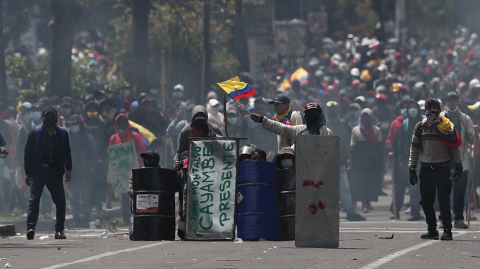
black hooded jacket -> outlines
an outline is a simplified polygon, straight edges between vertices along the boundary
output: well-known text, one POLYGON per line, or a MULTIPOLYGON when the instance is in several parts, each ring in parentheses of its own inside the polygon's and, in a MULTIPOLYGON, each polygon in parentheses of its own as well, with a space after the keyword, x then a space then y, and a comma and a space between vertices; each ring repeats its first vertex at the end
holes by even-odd
MULTIPOLYGON (((87 127, 88 133, 94 138, 97 150, 97 155, 99 159, 103 159, 107 158, 107 149, 109 145, 109 140, 112 134, 111 134, 106 122, 99 117, 100 116, 90 118, 85 116, 85 122, 87 127)), ((90 101, 86 106, 87 108, 93 106, 99 111, 99 105, 93 101, 90 101)))
MULTIPOLYGON (((179 137, 177 152, 176 159, 179 159, 180 154, 185 151, 188 151, 189 143, 189 139, 191 136, 191 130, 189 124, 181 130, 179 137)), ((192 115, 191 122, 200 117, 205 117, 206 121, 208 118, 208 113, 206 108, 198 104, 192 111, 192 115)), ((207 121, 209 128, 209 136, 219 135, 223 136, 221 129, 216 125, 207 121)))

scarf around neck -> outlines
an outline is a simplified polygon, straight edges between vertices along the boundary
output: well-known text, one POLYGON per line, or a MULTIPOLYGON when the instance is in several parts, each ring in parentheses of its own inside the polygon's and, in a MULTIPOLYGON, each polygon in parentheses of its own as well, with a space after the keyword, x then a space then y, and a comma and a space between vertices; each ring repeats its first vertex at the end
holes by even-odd
POLYGON ((368 127, 363 125, 364 124, 360 124, 360 130, 365 139, 365 140, 370 141, 375 144, 376 144, 376 140, 374 131, 373 126, 373 124, 372 124, 369 126, 368 127))
POLYGON ((290 120, 289 122, 292 112, 293 112, 291 108, 289 108, 287 112, 285 114, 279 115, 277 115, 273 118, 277 121, 283 123, 287 125, 290 125, 290 120))

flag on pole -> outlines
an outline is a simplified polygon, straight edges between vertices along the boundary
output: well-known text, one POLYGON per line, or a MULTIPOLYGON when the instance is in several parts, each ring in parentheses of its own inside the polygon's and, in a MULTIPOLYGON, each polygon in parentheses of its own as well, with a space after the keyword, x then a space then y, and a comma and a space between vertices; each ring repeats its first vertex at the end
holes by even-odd
POLYGON ((303 68, 299 68, 291 75, 290 80, 291 81, 298 80, 302 86, 303 85, 308 84, 308 77, 309 73, 304 69, 303 68))
POLYGON ((248 84, 244 82, 240 81, 239 77, 238 76, 217 84, 234 100, 237 100, 244 97, 248 97, 252 96, 256 94, 255 90, 248 84))

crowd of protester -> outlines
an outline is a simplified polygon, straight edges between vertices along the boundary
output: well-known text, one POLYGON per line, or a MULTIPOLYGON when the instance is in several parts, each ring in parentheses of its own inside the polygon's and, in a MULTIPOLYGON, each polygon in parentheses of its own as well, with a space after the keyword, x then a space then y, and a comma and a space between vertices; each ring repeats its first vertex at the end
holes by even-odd
MULTIPOLYGON (((478 35, 461 28, 454 32, 449 39, 436 42, 422 42, 411 39, 404 44, 392 39, 387 42, 366 38, 361 39, 352 35, 336 40, 325 38, 323 42, 309 51, 306 64, 299 66, 298 62, 279 59, 271 64, 268 78, 258 80, 248 73, 240 73, 240 79, 252 85, 257 92, 256 96, 238 101, 250 111, 288 125, 298 125, 304 122, 304 105, 310 102, 319 103, 326 118, 326 126, 341 138, 341 172, 346 184, 343 188, 342 209, 354 215, 356 202, 362 202, 362 213, 367 214, 383 192, 385 176, 392 165, 397 195, 396 210, 400 212, 408 185, 407 151, 415 124, 422 119, 425 99, 438 98, 445 103, 449 97, 458 98, 460 110, 469 116, 476 129, 480 114, 480 43, 478 35)), ((20 103, 2 100, 0 104, 0 131, 12 153, 3 163, 0 197, 0 213, 12 212, 15 207, 26 213, 28 204, 28 190, 23 179, 24 149, 28 133, 43 123, 41 113, 46 106, 55 106, 59 116, 57 124, 69 131, 74 166, 72 182, 76 182, 67 193, 76 227, 88 226, 92 210, 98 212, 112 208, 112 202, 116 199, 111 184, 107 182, 108 146, 134 140, 140 168, 144 164, 139 154, 150 149, 158 151, 162 165, 171 169, 188 148, 188 137, 194 136, 193 130, 205 128, 204 136, 224 135, 247 138, 241 145, 253 144, 259 149, 253 158, 271 161, 282 148, 293 146, 295 142, 283 136, 272 134, 251 120, 246 111, 230 99, 225 106, 215 91, 208 92, 202 103, 191 97, 196 89, 188 89, 179 84, 167 90, 166 106, 162 107, 162 96, 159 84, 152 83, 150 89, 140 94, 130 87, 124 87, 120 93, 112 93, 107 85, 114 77, 103 51, 92 46, 87 54, 74 50, 74 57, 88 57, 93 64, 105 67, 100 76, 86 88, 82 100, 55 96, 41 97, 33 92, 26 94, 20 103), (208 125, 192 124, 197 117, 207 117, 208 125)), ((41 210, 45 218, 51 218, 52 203, 45 189, 41 210)), ((421 219, 419 207, 410 200, 411 220, 421 219)), ((466 140, 466 157, 478 154, 466 140)), ((291 161, 279 160, 279 165, 292 166, 291 161)), ((365 220, 357 215, 350 220, 365 220)), ((120 198, 123 204, 129 198, 125 196, 120 198)))

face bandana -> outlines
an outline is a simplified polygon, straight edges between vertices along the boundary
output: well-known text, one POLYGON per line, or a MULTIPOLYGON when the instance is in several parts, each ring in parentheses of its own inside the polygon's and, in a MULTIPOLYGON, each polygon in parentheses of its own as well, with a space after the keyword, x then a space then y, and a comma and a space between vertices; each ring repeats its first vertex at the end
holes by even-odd
POLYGON ((428 113, 427 113, 425 122, 423 124, 424 126, 429 128, 437 126, 440 122, 439 116, 439 112, 436 110, 431 109, 428 113))
POLYGON ((144 166, 147 167, 154 167, 158 166, 158 162, 155 160, 144 160, 144 166))

